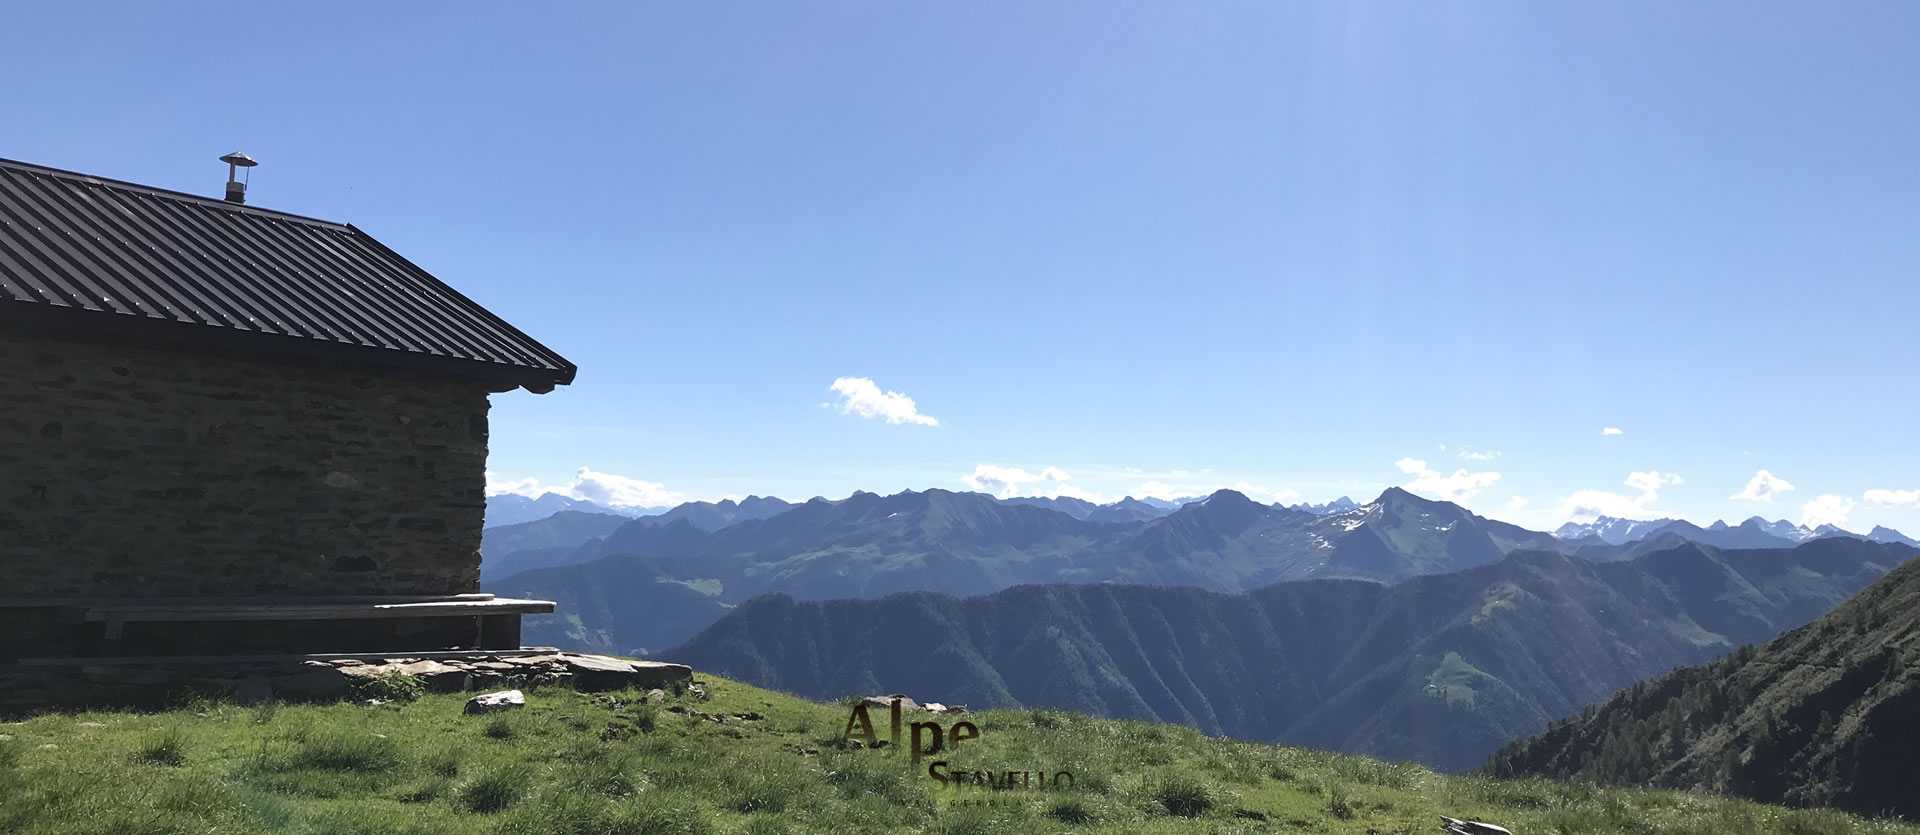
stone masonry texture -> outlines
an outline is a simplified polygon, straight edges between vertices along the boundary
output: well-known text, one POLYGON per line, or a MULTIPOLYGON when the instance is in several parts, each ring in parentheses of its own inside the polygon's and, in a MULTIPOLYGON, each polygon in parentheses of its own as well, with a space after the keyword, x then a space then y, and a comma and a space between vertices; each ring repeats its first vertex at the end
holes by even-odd
POLYGON ((450 594, 477 590, 489 403, 484 385, 388 371, 260 361, 246 358, 0 333, 0 597, 156 597, 450 594))

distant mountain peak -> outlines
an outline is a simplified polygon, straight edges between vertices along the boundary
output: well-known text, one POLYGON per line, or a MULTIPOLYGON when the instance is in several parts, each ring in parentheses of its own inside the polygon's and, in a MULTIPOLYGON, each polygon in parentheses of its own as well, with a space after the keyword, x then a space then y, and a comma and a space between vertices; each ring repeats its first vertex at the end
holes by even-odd
POLYGON ((1202 497, 1189 496, 1170 499, 1162 499, 1150 496, 1138 497, 1137 500, 1152 507, 1158 508, 1164 511, 1175 511, 1188 504, 1200 501, 1202 497))
POLYGON ((1361 506, 1348 496, 1344 495, 1332 501, 1318 505, 1302 502, 1287 507, 1286 509, 1322 515, 1343 512, 1361 506))
POLYGON ((1431 501, 1423 498, 1399 486, 1391 486, 1383 491, 1374 503, 1383 503, 1391 501, 1416 501, 1426 503, 1431 503, 1431 501))
POLYGON ((1817 534, 1812 530, 1783 519, 1770 521, 1761 516, 1755 515, 1741 522, 1738 528, 1763 533, 1792 542, 1799 542, 1813 537, 1817 534))
POLYGON ((1005 504, 1024 505, 1056 511, 1084 520, 1102 507, 1089 501, 1069 496, 1046 497, 1042 496, 1020 496, 1001 498, 985 494, 971 494, 982 495, 1005 504))
POLYGON ((1429 499, 1397 486, 1387 488, 1372 502, 1354 509, 1378 509, 1391 514, 1405 513, 1438 514, 1449 517, 1457 517, 1463 515, 1471 515, 1470 511, 1454 503, 1442 500, 1429 499))
POLYGON ((1920 547, 1920 541, 1908 536, 1897 530, 1883 526, 1877 525, 1867 534, 1867 539, 1877 542, 1902 544, 1914 547, 1920 547))
POLYGON ((1555 538, 1567 540, 1596 537, 1611 545, 1621 545, 1643 539, 1666 527, 1677 524, 1686 524, 1681 520, 1666 518, 1647 520, 1629 519, 1602 515, 1587 523, 1568 522, 1551 533, 1555 538))
POLYGON ((666 507, 651 507, 647 508, 609 505, 570 497, 554 491, 547 491, 536 497, 507 493, 485 496, 485 510, 484 527, 495 527, 541 520, 566 510, 636 518, 665 512, 666 507))

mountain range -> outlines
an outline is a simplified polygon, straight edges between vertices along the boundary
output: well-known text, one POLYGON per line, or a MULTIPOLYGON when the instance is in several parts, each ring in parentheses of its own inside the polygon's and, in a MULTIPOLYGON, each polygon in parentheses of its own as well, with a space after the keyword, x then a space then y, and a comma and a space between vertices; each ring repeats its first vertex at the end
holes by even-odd
MULTIPOLYGON (((1783 520, 1769 521, 1755 515, 1736 526, 1717 520, 1703 529, 1685 520, 1669 519, 1637 520, 1601 516, 1588 523, 1566 523, 1552 533, 1555 537, 1566 541, 1585 542, 1594 538, 1607 545, 1622 545, 1654 537, 1664 532, 1676 533, 1692 541, 1707 541, 1726 547, 1775 547, 1776 543, 1792 544, 1820 537, 1858 535, 1829 524, 1810 528, 1783 520)), ((1871 541, 1890 542, 1920 546, 1918 542, 1891 528, 1876 526, 1865 538, 1871 541)))
POLYGON ((633 519, 622 515, 574 510, 564 510, 541 519, 483 529, 481 545, 482 556, 481 575, 483 580, 504 577, 530 569, 562 564, 585 542, 608 535, 633 519))
POLYGON ((1755 518, 1736 526, 1661 519, 1657 526, 1604 524, 1565 537, 1530 531, 1393 487, 1365 505, 1267 506, 1229 489, 1173 507, 1133 498, 1101 506, 1067 497, 1026 500, 932 489, 790 504, 773 498, 691 503, 638 519, 575 511, 486 531, 486 591, 557 601, 557 614, 524 619, 526 643, 633 655, 662 654, 747 681, 827 699, 858 692, 924 692, 976 706, 1040 705, 1178 722, 1215 733, 1304 744, 1461 770, 1508 743, 1631 684, 1807 622, 1915 552, 1902 534, 1876 528, 1876 543, 1834 528, 1810 530, 1755 518))
MULTIPOLYGON (((524 571, 582 562, 581 546, 606 536, 629 522, 645 526, 660 526, 683 522, 703 531, 713 531, 741 521, 771 517, 794 506, 778 498, 750 496, 740 501, 690 502, 635 518, 591 503, 575 503, 572 507, 602 507, 599 511, 565 510, 540 520, 490 527, 483 529, 481 577, 484 582, 499 579, 524 571)), ((542 497, 562 498, 551 492, 542 497)))
POLYGON ((1595 536, 1606 544, 1619 545, 1644 538, 1655 530, 1678 520, 1664 518, 1651 520, 1635 520, 1606 516, 1600 516, 1591 522, 1585 523, 1567 522, 1552 533, 1555 537, 1565 540, 1578 540, 1595 536))
POLYGON ((1128 496, 1118 501, 1106 504, 1096 504, 1085 500, 1069 497, 1015 497, 1000 499, 1004 503, 1036 507, 1063 512, 1079 520, 1111 524, 1125 524, 1158 518, 1174 511, 1181 505, 1199 499, 1182 499, 1177 503, 1138 499, 1128 496))
POLYGON ((1901 544, 1920 548, 1920 541, 1906 535, 1896 530, 1883 526, 1876 525, 1865 537, 1870 541, 1901 544))
MULTIPOLYGON (((1321 515, 1258 503, 1228 489, 1157 518, 1126 523, 1100 523, 980 494, 932 490, 884 496, 861 492, 838 502, 818 498, 768 517, 704 531, 689 518, 650 517, 629 522, 564 554, 543 550, 540 569, 488 580, 486 590, 557 601, 566 616, 527 618, 530 640, 579 641, 576 635, 605 636, 582 647, 628 654, 684 641, 711 621, 651 618, 617 628, 612 609, 626 606, 645 611, 664 593, 685 609, 684 590, 695 589, 711 597, 713 615, 764 592, 782 592, 803 600, 877 596, 897 591, 936 590, 959 595, 985 594, 1020 584, 1116 582, 1189 586, 1234 593, 1290 579, 1337 577, 1392 581, 1486 564, 1515 548, 1553 549, 1562 544, 1550 536, 1475 515, 1451 503, 1430 501, 1394 487, 1366 506, 1321 515), (616 593, 623 597, 596 603, 595 595, 616 593)), ((532 563, 506 554, 500 560, 524 566, 532 563)))
POLYGON ((1626 689, 1535 736, 1505 745, 1486 762, 1485 771, 1500 777, 1539 775, 1557 778, 1731 793, 1765 802, 1801 806, 1831 806, 1866 815, 1920 817, 1920 793, 1914 792, 1912 742, 1920 736, 1920 679, 1913 674, 1920 661, 1920 561, 1908 561, 1819 619, 1756 647, 1746 646, 1713 663, 1682 669, 1626 689))
MULTIPOLYGON (((547 492, 536 499, 512 494, 487 497, 487 525, 483 539, 483 578, 496 579, 536 567, 549 567, 566 563, 575 548, 608 534, 612 528, 604 519, 637 520, 645 524, 664 525, 683 519, 702 531, 715 531, 737 522, 771 517, 797 506, 780 498, 752 496, 742 500, 695 501, 668 508, 617 508, 547 492), (530 533, 501 533, 519 526, 531 526, 530 533), (516 554, 530 548, 539 548, 543 554, 516 554)), ((1177 503, 1140 501, 1130 496, 1104 505, 1070 497, 1019 497, 1000 499, 1003 503, 1030 506, 1064 513, 1080 520, 1109 524, 1124 524, 1160 518, 1178 507, 1177 503)))
POLYGON ((667 507, 634 508, 613 506, 568 497, 552 492, 546 492, 535 498, 516 494, 502 494, 487 496, 485 500, 484 527, 495 527, 544 520, 563 510, 634 518, 667 511, 667 507))
POLYGON ((1322 504, 1299 503, 1289 506, 1290 509, 1312 513, 1319 515, 1351 510, 1359 505, 1347 496, 1342 496, 1330 502, 1322 504))
POLYGON ((875 596, 895 591, 934 590, 963 595, 982 594, 1021 584, 1113 582, 1191 586, 1234 593, 1285 580, 1336 577, 1391 581, 1482 565, 1518 548, 1560 551, 1592 561, 1628 560, 1693 541, 1722 548, 1782 548, 1795 544, 1745 525, 1707 529, 1676 520, 1651 535, 1613 546, 1597 535, 1567 540, 1478 516, 1452 503, 1430 501, 1394 487, 1365 505, 1320 514, 1257 502, 1228 489, 1164 514, 1147 502, 1129 499, 1089 510, 1071 499, 999 500, 985 494, 931 490, 884 497, 862 492, 838 501, 817 498, 798 505, 771 498, 689 503, 663 513, 618 522, 577 512, 521 530, 515 526, 488 530, 481 572, 488 591, 556 600, 563 614, 527 619, 530 638, 560 645, 631 654, 681 643, 733 606, 761 593, 784 592, 803 600, 875 596), (641 612, 669 605, 689 616, 669 619, 619 614, 623 607, 641 612), (1106 512, 1128 516, 1101 522, 1106 512), (509 542, 539 545, 519 551, 509 542))
POLYGON ((739 501, 728 499, 717 502, 688 502, 658 514, 651 514, 636 520, 639 524, 656 526, 669 525, 682 520, 702 531, 716 531, 739 522, 768 518, 783 513, 792 508, 793 504, 774 497, 749 496, 739 501))
MULTIPOLYGON (((726 676, 818 698, 906 690, 973 707, 1041 706, 1191 725, 1210 733, 1304 745, 1458 770, 1471 768, 1506 741, 1543 730, 1550 722, 1646 677, 1698 662, 1807 622, 1917 552, 1905 546, 1831 537, 1783 550, 1725 551, 1691 542, 1629 561, 1596 563, 1549 551, 1522 550, 1446 573, 1417 576, 1395 584, 1345 579, 1282 582, 1240 593, 1126 584, 1030 585, 969 598, 923 591, 874 598, 808 601, 777 593, 746 602, 666 656, 726 676)), ((1196 524, 1221 495, 1184 510, 1196 524)))

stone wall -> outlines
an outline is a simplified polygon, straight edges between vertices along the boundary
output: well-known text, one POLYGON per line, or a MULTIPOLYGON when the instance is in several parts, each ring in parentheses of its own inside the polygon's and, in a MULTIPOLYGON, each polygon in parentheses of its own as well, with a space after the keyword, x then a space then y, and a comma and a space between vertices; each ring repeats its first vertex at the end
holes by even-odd
POLYGON ((378 370, 342 369, 0 333, 0 598, 106 596, 156 597, 463 593, 477 590, 487 439, 487 393, 482 385, 378 370))

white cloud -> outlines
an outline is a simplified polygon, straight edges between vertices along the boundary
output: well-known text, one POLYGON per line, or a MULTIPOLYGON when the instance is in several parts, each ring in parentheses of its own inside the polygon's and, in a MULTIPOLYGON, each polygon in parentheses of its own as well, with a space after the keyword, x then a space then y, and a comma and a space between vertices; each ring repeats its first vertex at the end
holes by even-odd
POLYGON ((883 390, 870 378, 843 377, 835 380, 829 388, 843 397, 839 407, 841 412, 867 418, 883 418, 890 424, 908 423, 935 426, 939 423, 936 418, 919 413, 914 401, 903 393, 883 390))
POLYGON ((1854 499, 1831 494, 1824 494, 1808 502, 1802 506, 1801 526, 1812 527, 1829 524, 1843 528, 1855 506, 1854 499))
POLYGON ((1622 430, 1616 427, 1609 426, 1603 428, 1600 433, 1604 436, 1613 436, 1623 434, 1622 430))
POLYGON ((1208 495, 1221 489, 1231 489, 1246 495, 1255 500, 1265 503, 1298 501, 1301 494, 1291 490, 1275 490, 1242 480, 1232 485, 1216 485, 1190 493, 1189 495, 1208 495))
POLYGON ((1524 526, 1528 524, 1526 519, 1528 515, 1529 500, 1521 496, 1511 495, 1500 507, 1477 510, 1473 511, 1483 516, 1501 521, 1524 526))
POLYGON ((1403 473, 1415 477, 1403 488, 1412 492, 1434 494, 1448 501, 1463 503, 1481 491, 1495 484, 1502 477, 1496 472, 1486 472, 1472 473, 1463 468, 1449 475, 1430 469, 1426 461, 1410 458, 1405 458, 1394 463, 1403 473))
POLYGON ((1137 498, 1154 498, 1164 500, 1204 497, 1220 489, 1225 489, 1227 485, 1216 485, 1209 487, 1192 484, 1172 484, 1160 481, 1149 481, 1141 485, 1129 494, 1137 498))
POLYGON ((1623 483, 1645 494, 1654 494, 1664 486, 1684 483, 1682 478, 1675 474, 1663 474, 1657 471, 1630 473, 1628 477, 1623 483))
POLYGON ((1473 451, 1463 448, 1458 453, 1458 457, 1465 460, 1478 461, 1483 462, 1492 460, 1500 456, 1501 453, 1497 451, 1473 451))
POLYGON ((1869 503, 1882 506, 1920 505, 1920 490, 1896 490, 1874 489, 1865 491, 1863 498, 1869 503))
POLYGON ((1756 502, 1770 502, 1775 495, 1795 489, 1793 485, 1763 469, 1757 471, 1742 491, 1730 497, 1733 500, 1756 502))
POLYGON ((999 498, 1010 498, 1016 496, 1045 496, 1070 495, 1077 498, 1085 498, 1091 494, 1059 484, 1072 478, 1070 474, 1056 467, 1049 466, 1036 474, 1017 467, 1006 467, 988 464, 977 465, 973 473, 962 476, 959 480, 975 491, 991 494, 999 498), (1025 484, 1052 485, 1052 489, 1030 489, 1025 484))
POLYGON ((688 499, 683 494, 666 488, 663 484, 595 471, 587 467, 580 467, 569 485, 547 485, 534 478, 505 481, 496 480, 490 470, 486 474, 486 495, 514 494, 534 498, 549 492, 576 499, 591 501, 610 506, 640 508, 678 505, 688 499))
POLYGON ((562 492, 562 488, 551 488, 543 484, 536 478, 527 478, 509 481, 498 481, 493 472, 489 470, 484 472, 485 482, 485 496, 512 494, 535 498, 547 492, 562 492))
POLYGON ((651 507, 676 505, 684 501, 684 496, 676 491, 668 490, 663 484, 594 471, 583 466, 576 474, 572 489, 577 497, 618 507, 651 507))
POLYGON ((1187 497, 1192 494, 1164 482, 1156 481, 1149 481, 1141 485, 1129 494, 1136 498, 1152 498, 1166 500, 1187 497))
POLYGON ((1588 522, 1600 516, 1633 519, 1647 519, 1679 515, 1656 510, 1653 506, 1662 487, 1684 483, 1679 475, 1649 471, 1630 473, 1623 483, 1640 492, 1636 497, 1601 490, 1580 490, 1563 500, 1555 512, 1559 517, 1577 522, 1588 522))
POLYGON ((1601 490, 1580 490, 1563 500, 1558 510, 1559 515, 1577 522, 1589 522, 1600 516, 1607 516, 1619 518, 1652 518, 1658 515, 1644 506, 1645 502, 1638 498, 1601 490))

